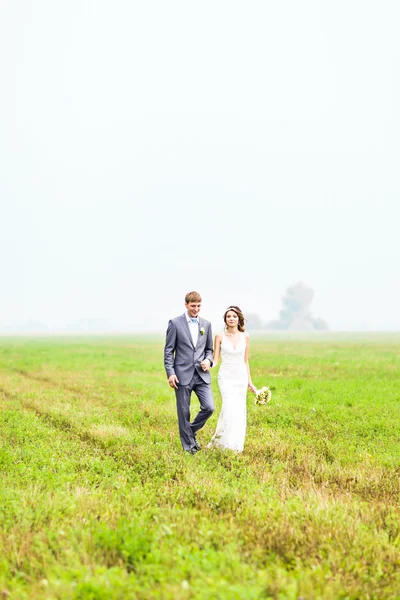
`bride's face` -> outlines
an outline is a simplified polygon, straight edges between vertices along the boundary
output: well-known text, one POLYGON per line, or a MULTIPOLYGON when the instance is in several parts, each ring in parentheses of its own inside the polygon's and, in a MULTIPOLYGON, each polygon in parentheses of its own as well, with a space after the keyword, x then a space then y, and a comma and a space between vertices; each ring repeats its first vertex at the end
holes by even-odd
POLYGON ((238 325, 238 321, 239 319, 237 314, 233 311, 228 311, 228 313, 226 315, 226 323, 228 327, 234 327, 238 325))

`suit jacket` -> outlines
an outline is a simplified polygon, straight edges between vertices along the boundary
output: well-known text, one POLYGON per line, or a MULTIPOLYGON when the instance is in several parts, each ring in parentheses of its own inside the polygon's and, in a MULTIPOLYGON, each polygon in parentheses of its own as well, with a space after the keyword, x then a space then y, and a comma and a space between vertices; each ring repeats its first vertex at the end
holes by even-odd
POLYGON ((168 377, 173 374, 177 376, 180 384, 185 386, 189 384, 196 370, 203 380, 207 383, 211 382, 210 371, 203 371, 200 364, 204 359, 209 359, 212 367, 213 361, 213 344, 211 323, 208 321, 199 317, 199 332, 196 347, 193 344, 192 338, 185 314, 169 321, 166 336, 166 341, 164 351, 164 365, 168 377), (200 332, 203 327, 204 335, 200 332))

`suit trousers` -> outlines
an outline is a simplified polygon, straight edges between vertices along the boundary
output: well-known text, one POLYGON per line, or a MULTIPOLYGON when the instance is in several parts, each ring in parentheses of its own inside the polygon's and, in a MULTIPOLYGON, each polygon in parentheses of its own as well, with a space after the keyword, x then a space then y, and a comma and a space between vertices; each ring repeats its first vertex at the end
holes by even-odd
POLYGON ((179 430, 182 446, 184 450, 189 450, 195 447, 195 435, 198 430, 202 428, 208 419, 214 413, 214 402, 211 388, 211 384, 205 383, 195 369, 193 377, 188 385, 182 385, 178 384, 178 388, 175 392, 176 396, 179 430), (196 394, 200 403, 200 410, 191 424, 190 422, 190 402, 192 391, 196 394))

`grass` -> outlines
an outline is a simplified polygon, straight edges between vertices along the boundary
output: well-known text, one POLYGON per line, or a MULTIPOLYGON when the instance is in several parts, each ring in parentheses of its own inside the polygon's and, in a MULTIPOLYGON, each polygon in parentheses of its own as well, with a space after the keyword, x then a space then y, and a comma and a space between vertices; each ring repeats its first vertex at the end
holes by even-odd
MULTIPOLYGON (((400 371, 400 335, 375 336, 253 337, 250 358, 254 384, 273 388, 272 402, 266 406, 255 406, 251 393, 248 397, 248 428, 244 454, 205 449, 193 456, 183 453, 178 439, 174 394, 168 387, 162 364, 163 340, 158 338, 1 339, 0 348, 0 596, 9 600, 40 599, 277 599, 281 600, 400 599, 400 371)), ((214 371, 213 385, 217 411, 198 436, 204 447, 213 433, 221 403, 214 371)))

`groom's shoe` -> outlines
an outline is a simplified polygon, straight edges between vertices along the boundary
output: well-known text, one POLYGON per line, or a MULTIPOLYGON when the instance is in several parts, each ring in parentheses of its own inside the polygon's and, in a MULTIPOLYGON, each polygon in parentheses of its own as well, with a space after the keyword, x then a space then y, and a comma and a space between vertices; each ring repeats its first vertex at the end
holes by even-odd
POLYGON ((196 447, 194 447, 188 450, 185 451, 190 454, 195 454, 199 451, 198 450, 196 447))
POLYGON ((194 436, 195 443, 195 447, 197 451, 201 450, 201 446, 199 442, 198 441, 196 436, 194 436))

